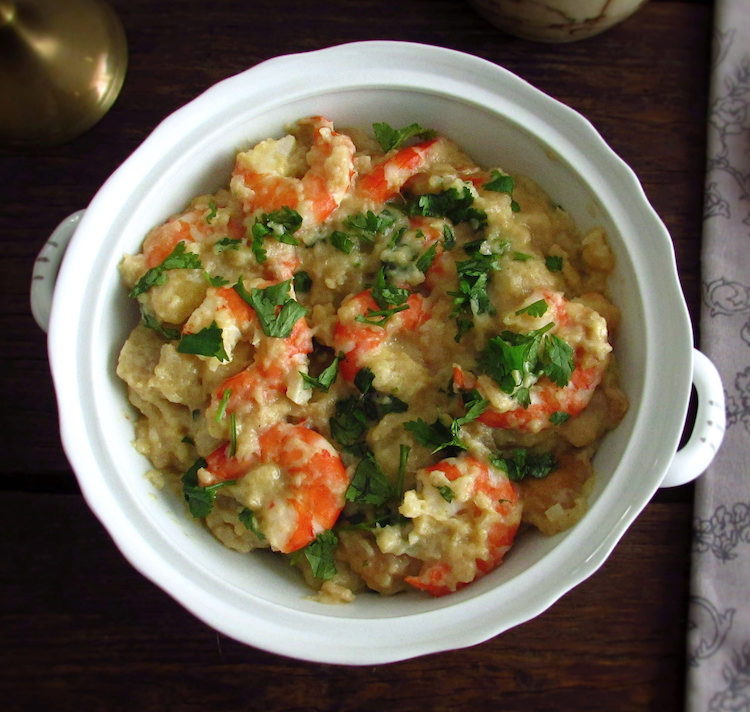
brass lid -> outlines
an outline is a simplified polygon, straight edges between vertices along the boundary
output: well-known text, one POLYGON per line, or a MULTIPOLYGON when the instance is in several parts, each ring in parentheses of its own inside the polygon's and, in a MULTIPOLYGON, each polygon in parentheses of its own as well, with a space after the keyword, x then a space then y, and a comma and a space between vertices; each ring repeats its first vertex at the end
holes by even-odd
POLYGON ((122 87, 127 65, 127 43, 121 22, 109 5, 99 0, 0 0, 0 95, 5 106, 0 114, 0 144, 11 146, 42 146, 62 143, 78 136, 95 124, 112 106, 122 87))

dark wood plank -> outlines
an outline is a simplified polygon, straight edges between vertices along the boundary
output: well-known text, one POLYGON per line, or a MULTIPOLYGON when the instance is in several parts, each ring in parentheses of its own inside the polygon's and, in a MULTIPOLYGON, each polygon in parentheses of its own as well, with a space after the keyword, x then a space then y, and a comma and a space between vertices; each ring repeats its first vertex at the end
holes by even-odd
POLYGON ((397 709, 404 712, 468 709, 617 711, 659 709, 665 712, 682 709, 683 652, 688 574, 683 555, 689 541, 690 507, 684 504, 651 504, 639 518, 604 567, 542 615, 479 646, 390 665, 351 668, 294 661, 247 647, 209 629, 129 567, 78 496, 2 493, 0 503, 10 518, 6 529, 15 533, 0 542, 0 631, 0 694, 6 710, 153 710, 246 709, 324 711, 397 709))
POLYGON ((67 463, 59 445, 55 398, 48 372, 45 338, 31 319, 28 292, 33 259, 59 220, 88 203, 100 185, 165 116, 215 82, 277 54, 309 50, 343 42, 384 37, 437 44, 473 53, 510 69, 544 91, 584 113, 639 176, 647 194, 673 236, 682 283, 695 322, 700 304, 699 260, 710 3, 652 2, 619 27, 590 40, 566 45, 535 44, 504 35, 483 20, 462 0, 416 0, 394 4, 391 15, 375 0, 358 2, 356 12, 342 0, 312 6, 298 0, 261 1, 251 4, 219 0, 209 7, 197 0, 183 0, 177 13, 171 3, 119 0, 113 3, 125 25, 130 45, 130 64, 122 94, 109 114, 92 130, 69 144, 40 151, 0 155, 0 181, 3 209, 0 213, 0 237, 4 250, 0 273, 4 294, 0 325, 7 347, 1 351, 0 398, 25 412, 26 418, 9 419, 4 435, 6 446, 0 477, 13 479, 12 486, 37 472, 68 472, 67 463), (29 422, 33 424, 35 448, 32 455, 28 449, 29 422))

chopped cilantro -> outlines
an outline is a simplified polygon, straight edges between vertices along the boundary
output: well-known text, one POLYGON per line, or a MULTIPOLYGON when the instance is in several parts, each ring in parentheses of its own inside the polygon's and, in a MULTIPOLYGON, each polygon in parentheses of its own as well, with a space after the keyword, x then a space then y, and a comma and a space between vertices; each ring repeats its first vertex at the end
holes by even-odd
POLYGON ((216 287, 221 287, 229 284, 229 280, 217 275, 218 276, 211 276, 208 272, 204 272, 205 277, 207 281, 211 286, 216 287))
POLYGON ((334 555, 338 543, 338 536, 331 530, 327 530, 322 532, 309 544, 302 550, 311 568, 313 576, 323 580, 330 580, 337 572, 334 555))
POLYGON ((331 244, 337 249, 346 254, 350 254, 354 247, 354 243, 347 233, 340 231, 333 231, 329 237, 331 244))
POLYGON ((492 378, 504 392, 511 394, 526 408, 530 403, 527 378, 535 378, 545 375, 561 388, 567 385, 574 369, 574 353, 572 347, 556 335, 546 333, 554 326, 552 321, 541 328, 525 334, 505 331, 489 340, 479 359, 480 368, 492 378))
POLYGON ((299 245, 299 240, 292 235, 302 225, 302 217, 297 211, 287 206, 268 213, 264 213, 256 219, 250 230, 252 240, 251 247, 257 262, 262 264, 268 258, 263 243, 264 238, 271 237, 283 243, 295 246, 299 245))
POLYGON ((570 414, 563 411, 556 411, 549 416, 549 421, 554 425, 559 425, 565 422, 570 419, 570 414))
POLYGON ((237 436, 236 415, 233 411, 229 416, 230 424, 230 438, 229 453, 229 457, 233 457, 236 455, 237 445, 237 436))
POLYGON ((362 448, 362 441, 367 431, 369 422, 378 421, 388 414, 394 412, 398 413, 407 411, 408 404, 393 395, 382 393, 371 387, 375 376, 368 368, 362 368, 357 374, 354 381, 361 393, 360 397, 353 396, 337 401, 333 415, 329 421, 332 437, 345 449, 351 452, 360 452, 362 448))
POLYGON ((154 286, 160 285, 165 283, 167 278, 165 272, 169 270, 178 269, 202 269, 203 266, 198 255, 194 253, 186 251, 186 246, 183 240, 176 245, 171 253, 157 266, 149 269, 138 281, 129 294, 132 299, 147 291, 154 286))
POLYGON ((489 460, 494 466, 506 471, 511 481, 520 481, 528 477, 538 479, 546 477, 557 467, 557 461, 553 454, 548 452, 538 453, 522 448, 515 448, 509 456, 490 455, 489 460))
POLYGON ((437 243, 433 243, 416 261, 416 268, 424 274, 426 274, 435 259, 437 247, 437 243))
POLYGON ((364 504, 381 505, 391 499, 394 493, 390 483, 375 459, 374 455, 368 452, 357 466, 348 489, 345 494, 346 501, 364 504))
POLYGON ((533 317, 541 317, 546 313, 548 306, 547 302, 543 299, 540 299, 520 309, 515 312, 516 315, 527 314, 533 317))
POLYGON ((514 213, 520 211, 520 207, 518 203, 512 199, 512 195, 515 185, 513 178, 511 176, 503 174, 498 170, 494 169, 491 174, 491 179, 487 183, 483 184, 483 189, 498 192, 507 193, 511 198, 511 209, 514 213))
POLYGON ((209 202, 209 211, 206 216, 206 222, 211 225, 212 220, 216 217, 217 211, 217 207, 215 201, 211 200, 209 202))
POLYGON ((473 327, 473 316, 484 313, 494 313, 494 308, 491 303, 488 293, 488 289, 491 272, 499 269, 497 254, 486 255, 477 251, 470 259, 456 263, 459 282, 457 291, 447 292, 453 299, 453 307, 451 316, 456 318, 458 329, 455 341, 459 341, 463 334, 473 327))
POLYGON ((438 491, 444 500, 449 503, 453 501, 455 494, 451 488, 451 487, 447 485, 439 486, 436 487, 438 491))
POLYGON ((238 250, 243 240, 239 239, 231 238, 227 236, 220 239, 214 243, 214 251, 218 253, 222 252, 226 250, 238 250))
POLYGON ((307 314, 307 309, 290 296, 291 279, 265 288, 252 288, 249 293, 244 286, 242 276, 233 288, 255 311, 264 333, 268 336, 282 338, 289 337, 297 321, 307 314))
POLYGON ((211 325, 202 329, 195 333, 183 335, 177 347, 177 351, 181 353, 200 355, 206 357, 214 357, 222 362, 230 360, 223 346, 222 331, 218 326, 214 320, 211 325))
POLYGON ((563 266, 563 258, 560 256, 549 255, 545 257, 545 264, 547 268, 551 272, 558 272, 562 270, 563 266))
POLYGON ((409 139, 415 137, 419 137, 425 139, 431 138, 436 135, 434 131, 422 128, 419 124, 413 123, 400 129, 395 129, 385 122, 373 123, 373 129, 376 139, 384 152, 399 148, 409 139))
POLYGON ((233 483, 233 481, 225 481, 204 487, 199 485, 197 474, 199 470, 207 465, 206 459, 198 458, 181 479, 183 491, 183 495, 188 505, 191 515, 196 518, 204 518, 209 514, 213 507, 214 502, 216 498, 217 490, 222 487, 233 483))
POLYGON ((343 354, 339 354, 334 359, 316 378, 300 371, 300 375, 302 376, 305 388, 311 389, 315 388, 326 393, 337 378, 339 361, 343 358, 343 354))
POLYGON ((223 393, 215 415, 215 422, 219 423, 224 416, 227 404, 232 394, 232 389, 226 388, 223 393))
POLYGON ((265 540, 265 535, 260 530, 258 526, 256 517, 254 513, 251 509, 244 507, 240 512, 238 516, 241 523, 259 539, 265 540))
POLYGON ((180 330, 175 328, 166 327, 152 314, 146 310, 143 304, 140 304, 140 307, 142 322, 146 327, 155 331, 168 340, 176 340, 180 338, 180 330))
POLYGON ((516 251, 512 253, 512 258, 514 261, 525 262, 533 258, 533 256, 527 253, 524 253, 516 251))
POLYGON ((296 293, 306 293, 310 291, 312 287, 312 280, 310 276, 306 271, 301 270, 293 274, 293 286, 296 293))
POLYGON ((345 222, 346 227, 353 231, 356 236, 367 243, 372 244, 377 236, 386 233, 396 220, 396 216, 388 210, 384 210, 378 215, 369 210, 365 213, 361 213, 349 216, 345 222))
POLYGON ((430 193, 417 196, 407 201, 406 208, 406 214, 433 217, 446 217, 456 224, 463 222, 471 222, 476 228, 487 224, 487 214, 473 207, 474 197, 470 188, 465 185, 460 193, 455 187, 436 193, 430 193))

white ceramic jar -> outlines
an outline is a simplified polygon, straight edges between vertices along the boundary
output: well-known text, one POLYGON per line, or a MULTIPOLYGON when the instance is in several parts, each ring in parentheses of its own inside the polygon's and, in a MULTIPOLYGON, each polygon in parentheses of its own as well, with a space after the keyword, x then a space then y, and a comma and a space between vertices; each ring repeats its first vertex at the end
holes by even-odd
POLYGON ((568 42, 588 38, 604 31, 630 16, 644 4, 647 0, 469 0, 470 4, 483 16, 494 25, 506 32, 527 39, 546 42, 568 42))

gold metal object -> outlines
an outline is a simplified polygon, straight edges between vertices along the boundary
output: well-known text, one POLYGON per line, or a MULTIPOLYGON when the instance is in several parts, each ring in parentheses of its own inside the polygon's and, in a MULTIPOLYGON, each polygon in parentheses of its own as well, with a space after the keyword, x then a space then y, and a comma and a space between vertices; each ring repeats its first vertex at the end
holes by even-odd
POLYGON ((127 43, 121 22, 110 6, 102 0, 0 0, 0 144, 15 146, 40 146, 58 144, 75 138, 94 125, 110 109, 121 89, 127 66, 127 43))

